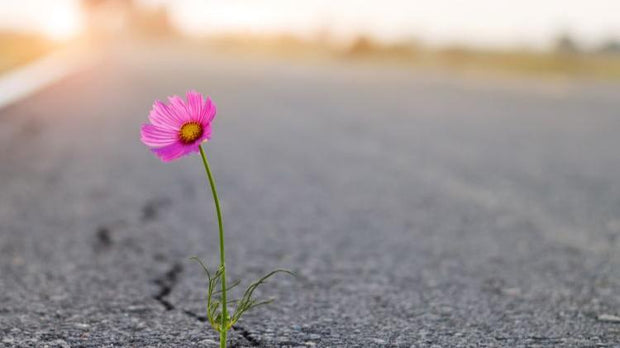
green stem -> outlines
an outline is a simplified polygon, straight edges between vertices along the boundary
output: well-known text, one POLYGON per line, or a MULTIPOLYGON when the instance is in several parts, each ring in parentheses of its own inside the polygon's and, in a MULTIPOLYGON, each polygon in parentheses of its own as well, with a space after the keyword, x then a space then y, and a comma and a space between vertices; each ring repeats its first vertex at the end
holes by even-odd
POLYGON ((220 333, 220 348, 226 348, 227 324, 228 316, 227 311, 226 288, 226 275, 225 260, 224 237, 223 224, 221 210, 219 201, 216 189, 216 185, 205 153, 201 145, 199 145, 199 149, 210 185, 216 209, 219 229, 220 261, 220 266, 222 270, 221 288, 222 292, 222 311, 220 333))

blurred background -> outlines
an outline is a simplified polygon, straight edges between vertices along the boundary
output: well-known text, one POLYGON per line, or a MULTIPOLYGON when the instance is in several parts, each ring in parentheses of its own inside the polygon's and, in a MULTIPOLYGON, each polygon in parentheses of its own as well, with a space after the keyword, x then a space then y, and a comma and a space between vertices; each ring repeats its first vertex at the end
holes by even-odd
POLYGON ((618 15, 619 5, 613 0, 579 1, 519 1, 499 3, 487 0, 463 1, 401 1, 363 2, 352 0, 334 2, 318 0, 295 2, 274 0, 256 1, 210 1, 188 0, 174 1, 152 0, 116 1, 79 0, 44 1, 28 0, 19 2, 3 0, 1 4, 1 70, 29 60, 59 46, 88 42, 97 44, 134 40, 191 41, 194 48, 217 45, 218 49, 235 49, 301 58, 362 59, 400 66, 404 68, 447 69, 458 71, 506 72, 523 74, 571 76, 616 79, 620 76, 618 57, 620 51, 618 15))
POLYGON ((271 280, 258 295, 277 298, 277 302, 245 317, 230 336, 236 346, 399 347, 531 346, 616 347, 620 336, 620 155, 620 1, 616 0, 134 0, 0 0, 0 341, 7 346, 213 346, 218 337, 204 327, 204 279, 199 268, 186 260, 191 254, 200 256, 212 267, 217 264, 217 226, 204 171, 196 155, 163 165, 139 140, 140 125, 147 121, 153 101, 194 89, 211 96, 218 107, 212 140, 205 145, 219 188, 226 230, 229 278, 247 281, 278 267, 293 269, 300 276, 271 280))

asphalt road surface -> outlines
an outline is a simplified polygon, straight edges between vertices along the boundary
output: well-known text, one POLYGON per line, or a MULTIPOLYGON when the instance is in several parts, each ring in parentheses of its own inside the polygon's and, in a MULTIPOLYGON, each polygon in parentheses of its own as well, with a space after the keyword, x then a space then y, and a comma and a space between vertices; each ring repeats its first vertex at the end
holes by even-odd
POLYGON ((245 316, 229 336, 234 347, 620 347, 620 247, 620 86, 586 82, 453 78, 442 75, 347 63, 296 63, 227 55, 185 55, 182 50, 136 50, 111 53, 93 67, 69 77, 27 99, 0 110, 0 340, 6 347, 215 346, 217 337, 204 321, 206 281, 200 268, 187 259, 196 254, 213 267, 217 264, 217 232, 213 204, 198 155, 168 164, 160 163, 139 141, 139 131, 153 100, 194 88, 211 95, 218 106, 213 139, 206 146, 223 201, 230 279, 249 281, 276 267, 290 268, 300 275, 295 279, 278 275, 259 292, 262 297, 276 297, 276 303, 245 316))

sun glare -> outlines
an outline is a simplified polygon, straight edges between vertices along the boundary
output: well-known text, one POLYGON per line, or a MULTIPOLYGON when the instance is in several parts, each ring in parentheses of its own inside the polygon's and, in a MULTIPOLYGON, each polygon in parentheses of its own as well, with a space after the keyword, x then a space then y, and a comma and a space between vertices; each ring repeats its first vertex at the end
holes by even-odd
POLYGON ((79 14, 77 8, 70 6, 57 6, 50 14, 47 20, 44 24, 44 33, 52 39, 60 41, 67 40, 76 36, 80 30, 79 14))

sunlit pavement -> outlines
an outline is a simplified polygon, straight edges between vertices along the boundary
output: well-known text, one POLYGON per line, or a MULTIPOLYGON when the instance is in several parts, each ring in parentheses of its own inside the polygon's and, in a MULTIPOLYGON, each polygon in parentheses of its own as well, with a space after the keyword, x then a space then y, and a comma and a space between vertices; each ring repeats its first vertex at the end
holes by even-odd
POLYGON ((230 278, 248 281, 273 268, 284 267, 298 271, 299 278, 279 277, 268 283, 259 294, 277 301, 242 319, 230 338, 235 346, 401 347, 512 346, 613 346, 619 343, 620 266, 618 248, 620 228, 620 90, 618 86, 587 83, 450 79, 439 75, 341 63, 292 63, 226 55, 175 52, 111 52, 94 68, 70 77, 0 112, 0 336, 5 346, 168 346, 215 345, 216 337, 202 320, 206 282, 199 267, 187 259, 198 254, 213 267, 217 261, 217 233, 213 207, 199 157, 194 156, 169 164, 160 163, 139 141, 139 126, 145 120, 153 100, 194 88, 211 95, 219 107, 212 141, 206 145, 223 201, 230 278))

